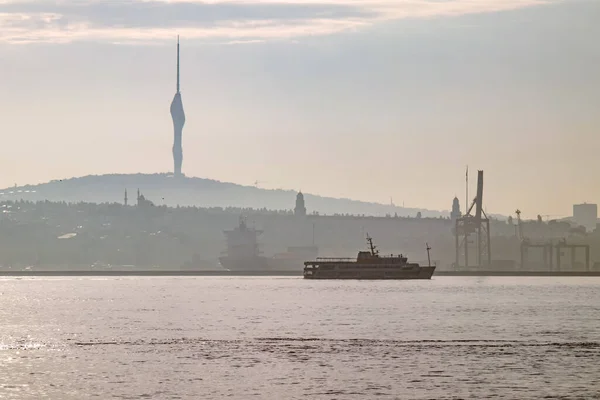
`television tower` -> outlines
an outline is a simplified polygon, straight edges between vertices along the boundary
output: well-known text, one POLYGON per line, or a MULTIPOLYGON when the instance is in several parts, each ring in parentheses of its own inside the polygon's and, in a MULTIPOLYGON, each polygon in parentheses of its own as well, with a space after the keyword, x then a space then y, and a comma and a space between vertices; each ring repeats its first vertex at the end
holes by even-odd
POLYGON ((185 123, 185 116, 181 99, 180 88, 179 49, 179 35, 177 38, 177 80, 176 93, 172 101, 170 108, 170 112, 173 120, 174 130, 173 158, 174 160, 174 176, 178 177, 182 176, 181 170, 183 157, 182 150, 182 130, 185 123))

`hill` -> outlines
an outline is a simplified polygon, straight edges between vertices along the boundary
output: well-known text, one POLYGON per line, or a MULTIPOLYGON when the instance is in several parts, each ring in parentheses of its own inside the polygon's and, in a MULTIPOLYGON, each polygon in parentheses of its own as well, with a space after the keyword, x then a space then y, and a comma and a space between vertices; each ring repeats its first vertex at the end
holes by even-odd
MULTIPOLYGON (((170 174, 108 174, 106 175, 93 175, 53 181, 42 184, 7 188, 0 191, 0 200, 55 201, 73 203, 81 202, 100 203, 123 203, 125 190, 128 191, 129 204, 135 204, 138 188, 145 197, 156 205, 212 207, 234 207, 277 210, 290 210, 294 208, 297 193, 291 190, 273 189, 265 189, 194 177, 175 178, 170 174)), ((308 213, 332 214, 343 214, 383 216, 385 215, 416 216, 419 211, 423 217, 449 216, 448 212, 403 207, 345 199, 326 197, 305 193, 305 201, 308 213)))

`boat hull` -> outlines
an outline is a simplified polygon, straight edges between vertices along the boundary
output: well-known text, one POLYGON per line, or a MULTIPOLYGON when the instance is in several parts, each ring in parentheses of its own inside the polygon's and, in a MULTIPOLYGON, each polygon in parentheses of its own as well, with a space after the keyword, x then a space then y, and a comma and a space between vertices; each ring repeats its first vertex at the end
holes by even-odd
POLYGON ((435 270, 435 266, 430 267, 421 267, 414 269, 382 270, 367 270, 369 269, 359 270, 361 269, 346 271, 330 270, 310 271, 304 270, 304 279, 338 279, 371 280, 427 280, 431 278, 435 270))

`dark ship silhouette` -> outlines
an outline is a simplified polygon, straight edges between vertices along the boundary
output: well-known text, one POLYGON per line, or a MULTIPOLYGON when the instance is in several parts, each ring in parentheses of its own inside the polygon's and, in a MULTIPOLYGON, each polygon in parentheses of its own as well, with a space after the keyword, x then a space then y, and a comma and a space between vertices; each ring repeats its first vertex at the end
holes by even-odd
MULTIPOLYGON (((407 258, 402 255, 379 256, 379 252, 373 244, 372 238, 367 235, 367 240, 369 247, 369 251, 359 251, 356 260, 349 258, 319 258, 315 261, 306 261, 304 264, 304 279, 398 279, 402 280, 413 279, 431 279, 436 267, 431 265, 430 260, 428 266, 423 267, 416 263, 409 263, 407 258)), ((427 245, 428 260, 430 247, 427 245)))
POLYGON ((224 231, 226 239, 226 249, 219 258, 219 262, 224 269, 232 271, 283 271, 294 270, 301 271, 303 266, 303 261, 310 258, 316 258, 319 249, 315 246, 296 246, 288 247, 286 252, 269 257, 263 255, 258 242, 258 236, 264 232, 248 226, 246 219, 242 215, 239 219, 239 225, 234 229, 224 231))

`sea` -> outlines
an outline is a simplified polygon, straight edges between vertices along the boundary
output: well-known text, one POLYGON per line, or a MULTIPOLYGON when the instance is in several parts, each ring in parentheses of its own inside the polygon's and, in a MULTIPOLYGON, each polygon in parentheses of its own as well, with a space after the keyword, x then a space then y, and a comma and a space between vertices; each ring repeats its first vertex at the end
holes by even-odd
POLYGON ((10 277, 0 278, 0 399, 426 399, 600 399, 600 278, 506 277, 438 277, 425 281, 326 281, 304 280, 300 277, 10 277))

